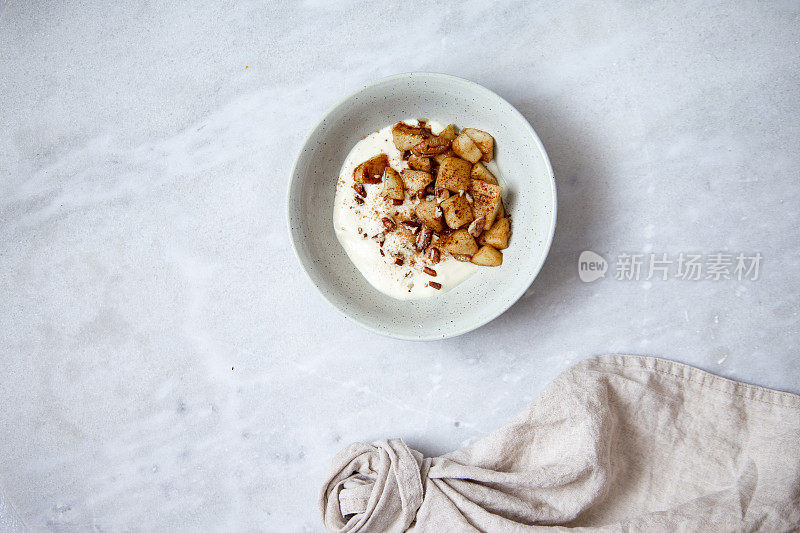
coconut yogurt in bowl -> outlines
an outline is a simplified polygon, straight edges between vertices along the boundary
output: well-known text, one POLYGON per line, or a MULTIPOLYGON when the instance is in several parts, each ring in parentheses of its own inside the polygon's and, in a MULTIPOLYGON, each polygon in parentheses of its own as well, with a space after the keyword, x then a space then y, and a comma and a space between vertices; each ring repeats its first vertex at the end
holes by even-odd
MULTIPOLYGON (((444 253, 435 262, 415 248, 421 229, 415 225, 404 226, 403 222, 413 219, 415 202, 408 197, 398 206, 383 195, 381 184, 367 184, 363 186, 364 196, 357 193, 361 189, 354 177, 354 171, 361 163, 381 154, 387 154, 390 167, 401 171, 409 168, 408 161, 393 143, 391 124, 372 133, 356 144, 346 158, 340 172, 334 201, 333 223, 336 236, 352 262, 370 284, 383 293, 396 299, 411 299, 431 297, 451 289, 476 272, 480 268, 472 263, 460 261, 444 253), (384 222, 388 219, 398 226, 394 231, 388 231, 384 222)), ((426 124, 435 135, 445 129, 441 123, 431 121, 426 124)), ((419 125, 418 120, 405 120, 406 124, 419 125)))

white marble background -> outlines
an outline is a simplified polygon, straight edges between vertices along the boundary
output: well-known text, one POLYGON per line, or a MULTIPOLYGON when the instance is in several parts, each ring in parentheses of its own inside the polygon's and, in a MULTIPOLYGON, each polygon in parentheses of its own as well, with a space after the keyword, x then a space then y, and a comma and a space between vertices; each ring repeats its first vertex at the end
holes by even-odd
POLYGON ((0 485, 30 530, 95 531, 217 530, 320 531, 316 495, 332 454, 351 441, 399 436, 427 455, 438 455, 477 439, 508 419, 566 366, 596 353, 621 352, 664 356, 748 382, 800 393, 799 325, 800 123, 800 7, 797 2, 686 2, 633 7, 636 3, 427 2, 291 3, 234 2, 0 2, 0 485), (304 277, 290 249, 283 215, 288 173, 302 140, 324 110, 351 91, 379 77, 411 70, 447 72, 482 83, 515 104, 533 124, 551 155, 559 193, 559 222, 550 258, 526 296, 495 322, 457 339, 420 344, 385 339, 359 329, 328 306, 304 277), (620 252, 761 252, 761 278, 755 282, 617 281, 610 277, 587 285, 577 278, 577 256, 585 248, 613 257, 620 252))

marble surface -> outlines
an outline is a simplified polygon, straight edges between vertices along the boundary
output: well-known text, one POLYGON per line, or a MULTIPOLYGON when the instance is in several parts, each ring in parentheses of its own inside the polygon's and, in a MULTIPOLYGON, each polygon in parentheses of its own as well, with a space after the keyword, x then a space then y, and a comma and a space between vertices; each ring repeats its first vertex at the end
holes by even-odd
POLYGON ((623 2, 533 3, 354 3, 166 2, 6 2, 0 4, 0 480, 7 501, 32 531, 206 530, 319 531, 316 495, 333 453, 350 442, 398 436, 427 455, 438 455, 480 438, 525 406, 560 370, 594 353, 625 352, 667 357, 740 380, 800 393, 799 324, 800 126, 800 10, 796 2, 683 3, 635 9, 623 2), (552 157, 559 194, 559 224, 547 264, 524 298, 501 317, 471 334, 443 342, 413 343, 386 339, 362 330, 329 308, 302 274, 288 244, 284 205, 288 174, 303 139, 323 111, 351 91, 381 76, 412 70, 445 72, 477 81, 509 100, 531 121, 552 157), (619 253, 716 253, 762 253, 758 281, 615 280, 613 260, 619 253), (578 279, 577 258, 586 249, 613 261, 605 278, 587 284, 578 279))

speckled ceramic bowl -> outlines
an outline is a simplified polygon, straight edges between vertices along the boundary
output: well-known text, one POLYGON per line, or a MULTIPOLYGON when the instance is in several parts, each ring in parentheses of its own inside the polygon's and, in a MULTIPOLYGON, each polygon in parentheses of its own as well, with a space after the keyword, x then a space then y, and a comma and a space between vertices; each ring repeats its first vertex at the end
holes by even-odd
POLYGON ((329 110, 307 138, 293 168, 288 194, 287 214, 291 240, 298 259, 312 282, 333 306, 351 319, 372 331, 400 339, 429 340, 451 337, 473 330, 500 315, 522 296, 540 270, 550 246, 556 222, 556 192, 552 169, 544 148, 530 124, 513 106, 492 92, 472 82, 450 76, 430 73, 409 73, 382 79, 357 91, 329 110), (351 148, 367 134, 403 119, 418 117, 485 130, 495 137, 495 159, 505 186, 504 202, 512 216, 512 238, 501 267, 482 269, 452 290, 428 299, 399 301, 380 293, 367 282, 352 263, 338 241, 332 225, 333 202, 340 167, 351 148))

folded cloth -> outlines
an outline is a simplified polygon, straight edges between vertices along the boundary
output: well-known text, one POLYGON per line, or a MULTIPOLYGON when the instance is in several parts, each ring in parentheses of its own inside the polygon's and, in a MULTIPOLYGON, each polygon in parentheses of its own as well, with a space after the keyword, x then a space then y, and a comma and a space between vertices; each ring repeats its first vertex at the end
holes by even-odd
POLYGON ((425 458, 398 439, 351 445, 335 456, 331 474, 319 495, 323 521, 328 530, 338 532, 537 531, 541 529, 577 529, 611 531, 800 531, 800 396, 728 380, 676 362, 635 356, 613 355, 586 360, 563 372, 513 421, 466 448, 435 458, 425 458))

